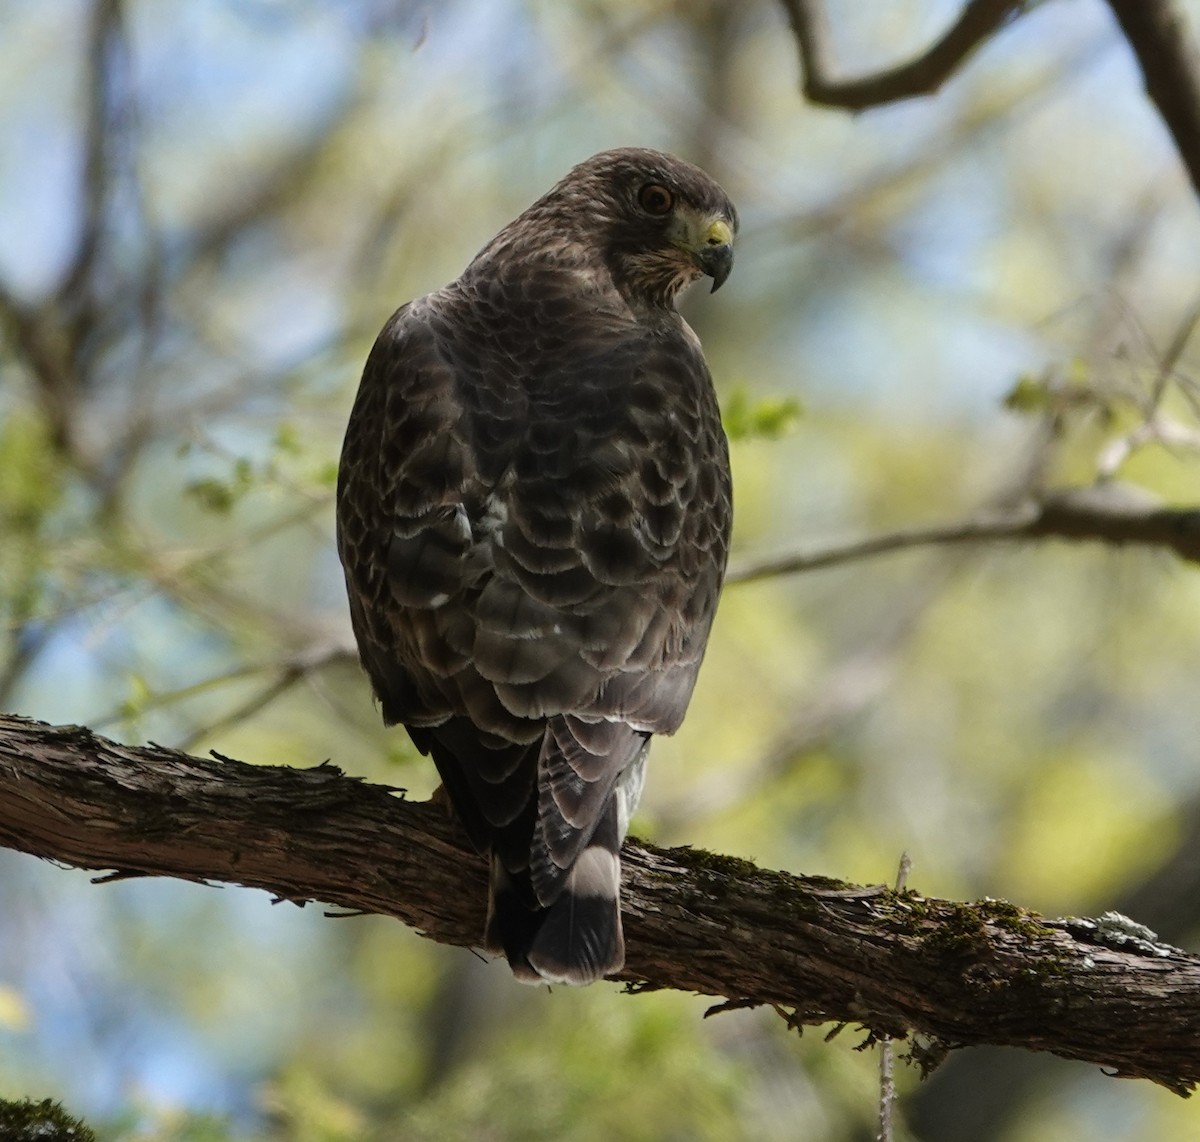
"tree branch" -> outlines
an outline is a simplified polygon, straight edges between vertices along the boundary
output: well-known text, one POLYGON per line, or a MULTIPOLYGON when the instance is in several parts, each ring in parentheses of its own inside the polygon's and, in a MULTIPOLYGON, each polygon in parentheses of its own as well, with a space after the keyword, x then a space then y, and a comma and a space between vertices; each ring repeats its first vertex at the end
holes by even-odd
POLYGON ((969 0, 952 26, 922 54, 901 65, 858 79, 835 79, 831 37, 823 0, 783 0, 797 43, 801 62, 803 95, 813 103, 856 110, 935 92, 979 45, 1024 8, 1024 0, 969 0))
POLYGON ((1088 487, 1070 488, 1043 494, 1040 498, 1003 513, 975 517, 944 525, 904 529, 809 552, 795 552, 740 564, 730 571, 725 582, 736 583, 813 570, 917 547, 998 541, 1025 541, 1054 538, 1076 541, 1100 541, 1117 547, 1129 544, 1168 549, 1187 561, 1200 563, 1200 508, 1162 508, 1149 494, 1125 484, 1106 483, 1088 487))
POLYGON ((1142 73, 1147 93, 1161 115, 1196 190, 1200 194, 1200 72, 1195 45, 1188 36, 1185 18, 1170 0, 1107 0, 1126 40, 1134 53, 1142 73))
MULTIPOLYGON (((960 903, 760 869, 749 862, 688 849, 665 850, 631 841, 624 851, 624 899, 629 958, 623 978, 637 989, 671 988, 728 998, 734 1006, 766 1004, 787 1010, 789 1024, 856 1023, 876 1036, 923 1036, 913 1053, 927 1064, 952 1047, 985 1043, 1021 1046, 1107 1066, 1119 1075, 1147 1077, 1185 1095, 1200 1079, 1200 961, 1120 922, 1048 921, 1003 902, 960 903)), ((440 942, 471 947, 482 930, 487 877, 484 864, 438 805, 405 801, 394 790, 347 777, 328 763, 308 770, 196 758, 167 748, 122 746, 79 727, 57 727, 0 715, 0 845, 82 868, 247 885, 302 904, 310 900, 395 917, 440 942)))

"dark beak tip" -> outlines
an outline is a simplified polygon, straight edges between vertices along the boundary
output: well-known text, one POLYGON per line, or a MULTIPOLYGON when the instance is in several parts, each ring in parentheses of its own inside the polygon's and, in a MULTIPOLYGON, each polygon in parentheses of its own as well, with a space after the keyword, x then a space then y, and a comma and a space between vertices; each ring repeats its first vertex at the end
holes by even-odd
POLYGON ((702 264, 703 271, 714 279, 710 292, 715 293, 729 278, 733 263, 733 251, 731 246, 723 246, 707 251, 702 264))

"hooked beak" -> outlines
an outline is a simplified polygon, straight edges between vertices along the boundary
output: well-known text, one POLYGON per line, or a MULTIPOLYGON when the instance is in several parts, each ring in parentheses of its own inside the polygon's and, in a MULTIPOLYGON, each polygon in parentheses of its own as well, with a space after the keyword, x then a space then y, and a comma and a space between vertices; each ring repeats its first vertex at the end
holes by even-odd
POLYGON ((733 261, 733 249, 731 244, 724 244, 711 247, 706 247, 697 253, 697 262, 704 273, 713 279, 713 284, 710 292, 716 292, 727 279, 732 269, 733 261))
POLYGON ((701 241, 692 253, 701 271, 713 279, 712 292, 716 292, 729 277, 733 263, 733 232, 729 224, 722 218, 716 218, 709 223, 704 232, 701 241))

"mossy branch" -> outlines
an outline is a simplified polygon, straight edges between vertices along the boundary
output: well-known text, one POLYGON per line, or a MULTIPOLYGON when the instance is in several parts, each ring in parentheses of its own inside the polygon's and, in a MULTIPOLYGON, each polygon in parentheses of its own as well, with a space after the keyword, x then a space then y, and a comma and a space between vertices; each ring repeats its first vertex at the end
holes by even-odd
MULTIPOLYGON (((914 1056, 925 1065, 952 1048, 981 1043, 1017 1046, 1095 1063, 1119 1075, 1148 1078, 1186 1095, 1200 1079, 1200 958, 1157 943, 1151 934, 1115 916, 1098 921, 1048 920, 1001 901, 960 903, 758 868, 748 861, 687 849, 662 849, 631 840, 624 852, 624 909, 629 958, 622 978, 635 990, 670 988, 722 997, 732 1006, 773 1005, 795 1026, 834 1022, 861 1026, 869 1035, 914 1039, 914 1056)), ((58 727, 0 715, 0 845, 79 868, 247 885, 301 905, 311 901, 395 917, 441 943, 470 947, 482 930, 486 867, 438 804, 408 802, 395 790, 349 777, 330 764, 303 769, 200 758, 164 748, 123 746, 80 727, 58 727)))
POLYGON ((96 1142, 96 1135, 87 1125, 67 1113, 59 1103, 46 1099, 38 1102, 28 1099, 13 1101, 0 1099, 0 1137, 7 1142, 96 1142))

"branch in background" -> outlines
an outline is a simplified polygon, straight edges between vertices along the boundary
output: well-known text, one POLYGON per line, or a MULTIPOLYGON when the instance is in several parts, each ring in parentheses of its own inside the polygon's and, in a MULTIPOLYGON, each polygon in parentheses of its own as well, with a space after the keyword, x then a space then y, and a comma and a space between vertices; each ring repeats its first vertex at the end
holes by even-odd
MULTIPOLYGON (((1106 1066, 1119 1075, 1148 1078, 1184 1095, 1200 1080, 1200 959, 1166 946, 1122 919, 1047 921, 999 900, 965 904, 759 869, 750 862, 687 849, 665 850, 632 842, 624 850, 624 900, 629 959, 621 978, 638 990, 669 988, 728 998, 727 1007, 772 1005, 795 1026, 834 1022, 862 1025, 870 1038, 920 1036, 913 1057, 933 1062, 952 1047, 987 1043, 1024 1047, 1106 1066)), ((258 888, 300 904, 315 900, 359 912, 393 916, 442 943, 472 947, 482 931, 487 875, 486 866, 437 804, 407 802, 390 789, 346 777, 330 764, 304 770, 196 758, 173 750, 121 746, 79 727, 55 727, 0 715, 0 845, 84 869, 117 869, 117 876, 166 875, 203 883, 228 882, 258 888)))
POLYGON ((1200 563, 1200 508, 1162 508, 1149 495, 1127 485, 1108 483, 1085 488, 1072 488, 1049 493, 1008 512, 973 518, 946 525, 900 530, 812 552, 800 552, 744 563, 733 568, 725 581, 737 583, 829 567, 874 556, 919 547, 995 541, 1023 541, 1051 538, 1164 548, 1189 561, 1200 563))
POLYGON ((98 280, 114 239, 106 222, 113 196, 116 173, 115 153, 128 98, 129 60, 122 0, 95 0, 91 8, 85 67, 85 123, 80 170, 78 237, 61 283, 50 298, 27 304, 0 281, 0 329, 32 376, 55 446, 94 486, 102 483, 101 466, 82 448, 78 432, 81 394, 87 385, 89 365, 87 357, 100 318, 111 301, 98 280))
POLYGON ((1184 16, 1170 0, 1107 0, 1126 40, 1138 61, 1148 95, 1156 107, 1173 139, 1176 149, 1188 172, 1194 188, 1200 193, 1200 67, 1195 46, 1188 34, 1184 16))
MULTIPOLYGON (((102 251, 105 234, 105 217, 113 190, 114 164, 113 151, 119 138, 118 111, 119 98, 114 77, 119 61, 127 66, 127 48, 122 0, 95 0, 92 7, 86 62, 86 124, 83 142, 84 160, 81 169, 81 223, 75 251, 57 294, 58 301, 79 306, 102 251)), ((90 296, 85 300, 93 305, 97 299, 90 296)))
POLYGON ((802 70, 802 92, 813 103, 856 110, 935 92, 957 70, 974 50, 1025 7, 1024 0, 968 0, 956 22, 922 54, 902 65, 857 79, 835 79, 831 36, 823 0, 783 0, 798 46, 802 70))
POLYGON ((948 161, 989 134, 1008 131, 1019 112, 1029 113, 1046 104, 1070 78, 1093 64, 1107 45, 1103 38, 1094 36, 1068 50, 1054 65, 1039 69, 1035 74, 1013 78, 1003 93, 996 94, 983 106, 976 106, 918 146, 827 194, 825 199, 798 212, 766 217, 757 223, 748 217, 739 231, 739 240, 767 241, 775 245, 835 237, 839 243, 863 243, 856 227, 845 227, 846 220, 862 211, 873 212, 880 201, 896 191, 904 194, 928 176, 931 168, 938 162, 948 161))
MULTIPOLYGON (((831 30, 823 0, 782 0, 795 36, 802 68, 802 91, 814 104, 858 110, 936 92, 980 45, 1029 6, 1026 0, 968 0, 956 21, 925 52, 903 64, 856 79, 835 79, 831 30)), ((1186 19, 1171 0, 1107 0, 1123 35, 1137 59, 1148 94, 1164 122, 1196 191, 1200 194, 1200 58, 1188 32, 1186 19)))

